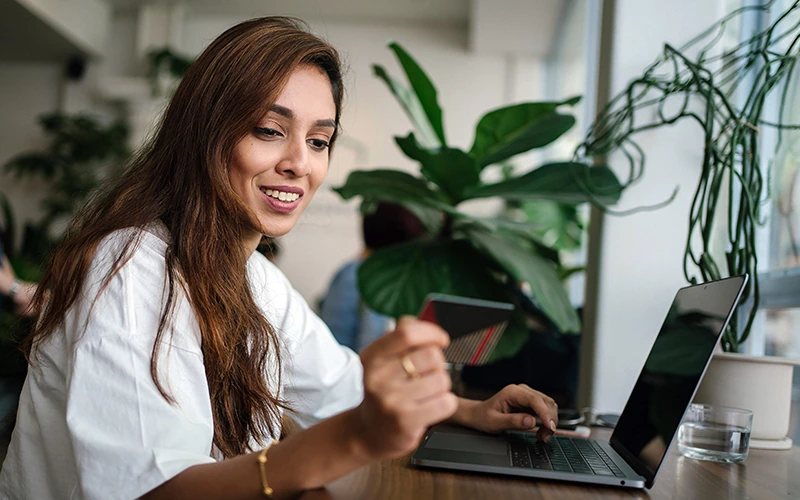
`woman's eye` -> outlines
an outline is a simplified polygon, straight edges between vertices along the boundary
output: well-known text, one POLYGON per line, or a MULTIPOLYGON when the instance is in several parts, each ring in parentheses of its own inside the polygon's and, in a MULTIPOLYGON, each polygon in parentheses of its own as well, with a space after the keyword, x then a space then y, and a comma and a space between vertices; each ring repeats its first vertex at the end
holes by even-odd
POLYGON ((265 127, 258 127, 255 129, 258 134, 268 137, 277 137, 282 135, 281 133, 274 129, 265 127))
POLYGON ((329 142, 321 139, 311 139, 308 141, 312 148, 318 151, 322 151, 328 148, 329 146, 329 142))

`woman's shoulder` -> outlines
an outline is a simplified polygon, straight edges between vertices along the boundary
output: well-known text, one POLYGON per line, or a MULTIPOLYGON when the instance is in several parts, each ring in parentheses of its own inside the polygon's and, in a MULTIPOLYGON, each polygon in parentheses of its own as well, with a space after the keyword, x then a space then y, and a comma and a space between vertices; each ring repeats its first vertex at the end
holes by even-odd
POLYGON ((161 223, 156 222, 148 224, 144 227, 129 227, 115 230, 104 237, 100 242, 95 253, 99 256, 118 255, 125 250, 128 245, 134 245, 133 249, 137 249, 140 247, 155 251, 163 256, 167 249, 169 238, 168 230, 161 223))
POLYGON ((141 277, 152 276, 161 282, 165 266, 165 256, 168 245, 168 234, 166 228, 161 225, 154 223, 142 228, 132 227, 115 230, 103 238, 96 247, 88 274, 101 278, 107 276, 109 271, 116 269, 125 269, 141 277))
POLYGON ((262 254, 256 251, 249 258, 247 264, 249 277, 253 286, 256 290, 260 289, 274 291, 281 289, 285 290, 291 288, 291 284, 285 274, 272 262, 262 254))

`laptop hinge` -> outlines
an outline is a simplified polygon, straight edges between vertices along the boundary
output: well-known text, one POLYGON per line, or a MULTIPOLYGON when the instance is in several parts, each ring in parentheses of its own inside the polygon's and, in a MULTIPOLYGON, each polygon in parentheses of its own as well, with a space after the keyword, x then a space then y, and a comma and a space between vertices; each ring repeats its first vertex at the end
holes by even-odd
POLYGON ((636 456, 621 445, 618 440, 614 439, 613 434, 609 442, 611 447, 617 452, 634 471, 645 479, 645 486, 649 489, 653 486, 655 474, 642 463, 636 456))

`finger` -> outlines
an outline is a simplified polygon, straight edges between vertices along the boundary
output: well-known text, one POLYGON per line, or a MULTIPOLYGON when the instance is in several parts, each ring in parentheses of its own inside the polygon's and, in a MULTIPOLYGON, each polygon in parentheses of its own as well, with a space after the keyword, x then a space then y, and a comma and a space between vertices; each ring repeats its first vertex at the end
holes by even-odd
POLYGON ((361 358, 377 356, 388 357, 403 354, 407 351, 428 345, 433 345, 443 349, 449 342, 449 337, 441 327, 432 323, 422 321, 410 316, 404 316, 399 319, 395 330, 381 337, 366 348, 361 358))
POLYGON ((369 393, 377 395, 398 388, 407 388, 409 383, 433 374, 438 373, 449 378, 446 368, 443 353, 439 347, 429 346, 414 350, 407 355, 390 357, 375 356, 370 359, 365 358, 362 350, 362 360, 364 364, 364 374, 365 388, 369 393), (412 366, 407 366, 407 361, 412 366))
POLYGON ((506 413, 494 412, 491 418, 491 424, 492 428, 508 430, 512 429, 529 430, 533 430, 538 425, 535 417, 528 413, 506 413))
MULTIPOLYGON (((429 346, 421 348, 415 350, 406 355, 415 368, 418 374, 422 376, 426 375, 430 373, 440 371, 445 372, 445 359, 442 350, 438 347, 429 346)), ((407 375, 404 369, 402 374, 407 375)))
POLYGON ((555 431, 558 421, 557 406, 553 400, 547 396, 526 386, 518 386, 510 391, 509 398, 509 402, 514 406, 525 408, 530 408, 539 418, 543 423, 539 431, 540 436, 549 436, 555 431))
POLYGON ((404 384, 395 389, 396 397, 415 405, 426 403, 429 400, 451 390, 452 386, 450 375, 443 371, 439 371, 413 380, 406 380, 404 384))
POLYGON ((453 393, 448 391, 431 398, 421 403, 414 414, 417 424, 426 427, 439 423, 451 417, 456 411, 458 407, 458 399, 453 393))

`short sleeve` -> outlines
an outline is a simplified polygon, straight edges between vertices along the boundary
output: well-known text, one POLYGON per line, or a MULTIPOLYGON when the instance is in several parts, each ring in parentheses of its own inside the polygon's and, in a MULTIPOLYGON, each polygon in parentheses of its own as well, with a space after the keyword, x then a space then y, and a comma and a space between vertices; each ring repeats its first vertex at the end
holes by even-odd
MULTIPOLYGON (((150 374, 150 361, 160 312, 164 273, 163 254, 159 263, 158 253, 143 245, 103 291, 92 308, 90 299, 80 299, 67 316, 65 326, 68 332, 77 332, 66 377, 66 418, 83 498, 138 498, 192 465, 212 462, 213 424, 202 355, 190 315, 179 305, 171 340, 163 345, 159 358, 159 377, 165 388, 176 399, 173 405, 160 393, 150 374)), ((100 281, 95 279, 93 283, 88 283, 86 297, 95 297, 100 281)))
POLYGON ((358 405, 363 398, 363 373, 360 358, 350 349, 340 345, 333 336, 327 326, 311 309, 303 298, 291 285, 283 274, 263 256, 257 255, 255 265, 259 267, 259 277, 254 280, 257 295, 262 303, 266 317, 278 331, 284 341, 283 364, 283 395, 293 409, 293 418, 303 427, 308 427, 322 420, 358 405))

